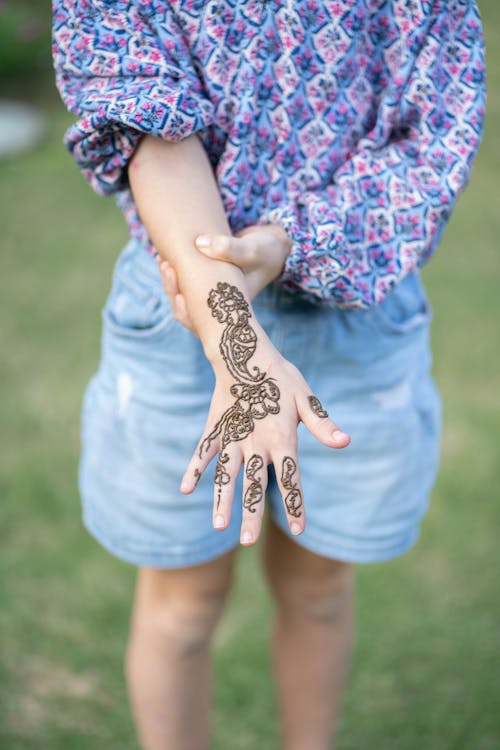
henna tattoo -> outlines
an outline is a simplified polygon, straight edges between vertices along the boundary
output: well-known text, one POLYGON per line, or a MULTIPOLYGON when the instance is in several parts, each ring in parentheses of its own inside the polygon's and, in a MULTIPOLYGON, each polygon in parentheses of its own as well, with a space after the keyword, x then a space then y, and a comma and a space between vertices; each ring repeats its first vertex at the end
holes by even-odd
POLYGON ((241 378, 245 380, 258 381, 265 378, 265 374, 256 366, 252 367, 252 373, 246 365, 255 352, 257 344, 257 337, 255 332, 248 322, 251 315, 248 304, 243 295, 236 287, 227 283, 218 282, 216 289, 211 290, 207 302, 213 316, 217 318, 218 322, 227 324, 222 336, 219 348, 228 370, 236 380, 241 378))
POLYGON ((227 485, 230 481, 230 476, 225 467, 229 460, 229 455, 221 450, 218 459, 215 471, 214 484, 217 485, 217 509, 219 509, 221 500, 222 488, 223 485, 227 485))
POLYGON ((323 407, 321 403, 317 397, 313 395, 308 396, 308 400, 310 407, 313 412, 317 416, 321 418, 328 418, 328 413, 323 407))
POLYGON ((296 482, 292 482, 297 469, 297 465, 293 458, 286 456, 282 462, 281 482, 284 489, 288 491, 284 499, 286 508, 289 514, 295 517, 299 517, 303 514, 300 509, 303 503, 301 492, 296 482))
POLYGON ((258 384, 252 385, 245 383, 238 383, 231 386, 230 393, 237 398, 232 407, 226 410, 209 435, 202 441, 199 451, 200 459, 204 452, 208 451, 212 441, 221 434, 221 447, 225 448, 229 443, 244 439, 254 431, 254 419, 262 419, 270 413, 275 414, 279 413, 279 405, 280 391, 275 382, 270 378, 258 384))
POLYGON ((216 288, 211 290, 207 302, 213 316, 221 323, 225 324, 219 347, 220 352, 229 372, 237 382, 230 387, 230 393, 235 399, 235 403, 224 412, 209 434, 199 444, 199 458, 208 452, 213 441, 220 436, 220 443, 222 452, 229 443, 245 439, 253 432, 256 420, 262 419, 268 415, 279 413, 280 391, 274 379, 269 377, 257 366, 248 367, 249 361, 255 353, 257 345, 257 336, 249 321, 251 315, 248 304, 243 295, 236 287, 227 283, 219 282, 216 288))
POLYGON ((202 475, 198 467, 194 468, 195 483, 194 487, 196 488, 200 480, 202 475))
POLYGON ((261 478, 255 475, 263 468, 264 464, 262 457, 256 454, 253 454, 246 464, 245 471, 246 476, 251 482, 246 491, 243 502, 243 507, 253 513, 257 512, 255 506, 259 504, 262 501, 264 494, 261 478))

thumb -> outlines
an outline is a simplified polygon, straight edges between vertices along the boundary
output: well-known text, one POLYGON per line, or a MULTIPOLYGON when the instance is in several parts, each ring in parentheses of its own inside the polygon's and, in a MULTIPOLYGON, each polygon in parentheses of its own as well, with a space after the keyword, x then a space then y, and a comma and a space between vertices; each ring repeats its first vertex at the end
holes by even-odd
POLYGON ((208 257, 229 262, 238 266, 243 270, 247 270, 248 263, 249 247, 248 239, 227 235, 199 235, 195 240, 195 244, 198 250, 208 257))
POLYGON ((297 398, 297 407, 300 418, 311 434, 319 441, 328 447, 337 448, 346 448, 351 442, 350 436, 346 433, 330 418, 317 397, 312 394, 306 394, 297 398))

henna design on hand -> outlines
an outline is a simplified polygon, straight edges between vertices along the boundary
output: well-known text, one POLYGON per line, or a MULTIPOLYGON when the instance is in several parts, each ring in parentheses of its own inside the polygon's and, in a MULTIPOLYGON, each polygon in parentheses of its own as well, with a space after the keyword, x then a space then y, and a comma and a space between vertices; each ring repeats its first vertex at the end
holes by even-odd
POLYGON ((195 483, 194 487, 196 488, 200 480, 202 475, 198 467, 194 468, 195 483))
POLYGON ((229 443, 245 439, 252 433, 255 427, 255 420, 262 419, 268 415, 279 413, 280 391, 274 379, 269 377, 257 366, 248 367, 249 360, 255 353, 257 345, 257 335, 249 323, 251 315, 248 304, 243 295, 236 287, 225 282, 219 282, 216 288, 211 290, 207 302, 213 316, 221 323, 225 324, 219 347, 220 352, 229 372, 236 381, 230 388, 230 394, 236 398, 234 404, 225 411, 208 435, 201 442, 199 448, 199 457, 208 452, 213 441, 220 436, 220 443, 222 452, 229 443))
POLYGON ((243 507, 253 513, 257 512, 254 506, 258 505, 262 500, 264 495, 261 478, 256 476, 257 472, 263 468, 264 464, 262 457, 256 454, 253 454, 246 464, 245 471, 247 479, 252 480, 246 491, 243 502, 243 507))
POLYGON ((222 486, 227 485, 230 481, 230 476, 225 467, 229 460, 229 455, 222 451, 219 455, 218 460, 216 465, 214 482, 217 486, 217 509, 219 509, 221 500, 222 486))
POLYGON ((328 413, 323 407, 319 399, 313 395, 308 396, 308 400, 310 407, 313 412, 317 416, 321 418, 328 418, 328 413))
POLYGON ((301 492, 296 482, 292 482, 297 469, 297 465, 293 458, 287 456, 283 458, 282 464, 281 481, 282 485, 288 492, 284 499, 285 505, 289 514, 295 517, 299 517, 303 514, 300 509, 303 503, 301 492))

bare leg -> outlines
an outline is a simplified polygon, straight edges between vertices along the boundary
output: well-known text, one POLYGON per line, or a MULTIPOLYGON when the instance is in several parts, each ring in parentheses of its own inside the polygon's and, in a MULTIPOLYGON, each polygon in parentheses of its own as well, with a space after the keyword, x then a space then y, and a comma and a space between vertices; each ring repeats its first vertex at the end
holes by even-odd
POLYGON ((273 645, 273 658, 278 688, 283 730, 283 750, 331 750, 338 718, 343 689, 348 670, 353 641, 354 621, 353 605, 354 569, 352 565, 322 557, 304 549, 288 537, 271 521, 268 525, 264 547, 264 563, 266 574, 277 604, 277 616, 273 645))
POLYGON ((143 750, 207 750, 209 741, 211 690, 210 641, 230 586, 234 556, 233 551, 207 564, 175 570, 162 570, 143 568, 139 570, 126 665, 129 694, 143 750))

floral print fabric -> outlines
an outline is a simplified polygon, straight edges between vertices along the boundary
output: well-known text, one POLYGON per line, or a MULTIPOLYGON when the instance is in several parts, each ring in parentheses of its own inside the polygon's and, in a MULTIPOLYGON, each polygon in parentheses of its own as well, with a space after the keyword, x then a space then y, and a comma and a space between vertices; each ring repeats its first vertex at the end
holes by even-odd
POLYGON ((173 0, 53 0, 53 55, 58 89, 68 109, 80 118, 65 134, 65 143, 96 192, 115 195, 133 234, 154 251, 134 204, 127 180, 127 163, 144 132, 173 142, 198 132, 210 157, 232 231, 257 223, 280 223, 294 242, 279 283, 311 301, 351 308, 365 308, 382 300, 396 283, 428 260, 465 185, 481 139, 485 102, 484 46, 477 4, 471 0, 249 0, 173 0))

